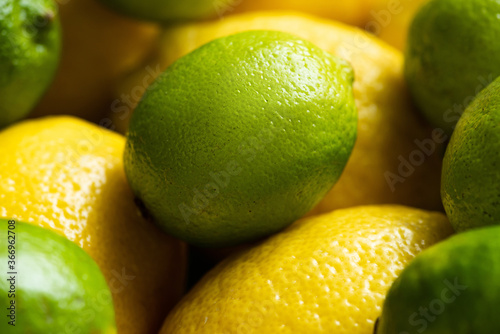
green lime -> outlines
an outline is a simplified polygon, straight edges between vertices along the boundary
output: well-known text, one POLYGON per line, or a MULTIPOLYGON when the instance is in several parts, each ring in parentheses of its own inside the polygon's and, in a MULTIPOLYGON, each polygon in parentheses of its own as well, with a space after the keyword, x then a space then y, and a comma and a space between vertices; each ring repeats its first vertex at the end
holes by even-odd
POLYGON ((60 26, 57 14, 57 6, 54 0, 0 0, 0 30, 2 34, 0 42, 0 128, 20 119, 28 114, 48 88, 51 83, 59 62, 60 40, 60 26))
POLYGON ((500 225, 500 77, 478 95, 476 99, 466 110, 457 125, 446 151, 443 164, 441 190, 442 201, 451 223, 457 231, 461 231, 476 227, 488 225, 500 225))
POLYGON ((423 251, 406 267, 390 288, 386 298, 376 334, 487 334, 500 333, 500 323, 495 320, 498 315, 498 302, 500 298, 500 247, 500 226, 483 228, 456 235, 423 251))
POLYGON ((451 134, 461 114, 479 92, 500 74, 500 0, 431 0, 421 8, 411 25, 406 53, 405 74, 411 92, 417 104, 425 116, 434 126, 442 128, 451 134))
POLYGON ((0 329, 0 333, 27 333, 36 334, 59 333, 95 333, 112 334, 116 333, 113 305, 109 288, 97 265, 88 254, 75 244, 51 231, 34 225, 4 219, 0 219, 0 272, 2 276, 0 280, 0 302, 3 314, 0 329))
POLYGON ((250 31, 214 40, 180 59, 167 69, 148 90, 132 116, 124 156, 125 170, 132 189, 158 224, 171 234, 199 246, 218 246, 234 244, 264 236, 280 230, 312 209, 336 182, 346 164, 356 140, 357 115, 352 89, 353 71, 346 62, 331 55, 310 43, 285 33, 269 31, 250 31))
POLYGON ((164 22, 169 22, 206 19, 217 17, 221 17, 235 9, 241 0, 185 0, 181 1, 171 0, 144 0, 140 1, 134 0, 99 0, 104 4, 114 10, 128 16, 144 20, 164 22))

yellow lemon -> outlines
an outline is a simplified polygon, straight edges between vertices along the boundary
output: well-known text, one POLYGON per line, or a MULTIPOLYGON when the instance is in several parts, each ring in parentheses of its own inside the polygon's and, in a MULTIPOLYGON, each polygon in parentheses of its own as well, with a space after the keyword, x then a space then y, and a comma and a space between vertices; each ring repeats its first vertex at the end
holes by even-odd
POLYGON ((303 219, 257 246, 224 261, 207 274, 187 295, 168 316, 160 334, 205 333, 301 333, 372 334, 375 320, 380 314, 386 292, 402 270, 420 251, 450 235, 453 231, 444 214, 399 206, 368 206, 339 210, 328 214, 303 219))
POLYGON ((382 0, 376 7, 372 9, 369 21, 364 26, 366 29, 374 33, 389 44, 401 50, 404 50, 410 24, 417 12, 428 0, 401 0, 397 1, 389 0, 382 0))
POLYGON ((162 47, 157 57, 127 80, 117 92, 118 100, 123 99, 111 115, 115 125, 122 131, 126 130, 131 108, 129 102, 138 102, 145 87, 151 80, 151 73, 167 68, 174 61, 213 39, 248 30, 275 30, 288 32, 309 41, 323 49, 350 62, 355 72, 354 95, 358 113, 358 135, 355 147, 344 171, 338 182, 312 213, 319 213, 356 205, 395 203, 430 209, 442 209, 440 197, 441 144, 444 140, 442 134, 431 131, 413 108, 403 78, 403 57, 401 53, 360 29, 334 22, 300 14, 274 13, 251 13, 227 17, 223 21, 182 25, 167 29, 162 38, 162 47), (133 97, 126 101, 124 97, 133 97))
POLYGON ((46 94, 33 112, 33 116, 38 116, 58 114, 70 114, 97 122, 101 121, 111 107, 113 88, 125 73, 135 69, 152 50, 159 34, 159 27, 153 24, 136 21, 119 15, 92 0, 65 0, 59 5, 61 22, 63 34, 63 45, 60 66, 53 83, 46 94))
POLYGON ((354 25, 361 25, 369 19, 371 9, 381 0, 352 0, 348 1, 330 0, 312 0, 308 1, 300 0, 255 0, 251 1, 239 0, 233 0, 226 3, 220 10, 220 15, 233 12, 238 13, 253 11, 284 10, 290 10, 302 12, 340 21, 354 25))
POLYGON ((133 195, 126 181, 122 159, 125 141, 122 136, 77 119, 68 117, 54 117, 21 122, 0 132, 0 217, 14 218, 50 229, 64 235, 84 249, 94 259, 101 269, 113 295, 118 333, 156 333, 165 315, 182 294, 185 262, 185 250, 182 243, 162 233, 154 226, 142 218, 134 203, 133 195))

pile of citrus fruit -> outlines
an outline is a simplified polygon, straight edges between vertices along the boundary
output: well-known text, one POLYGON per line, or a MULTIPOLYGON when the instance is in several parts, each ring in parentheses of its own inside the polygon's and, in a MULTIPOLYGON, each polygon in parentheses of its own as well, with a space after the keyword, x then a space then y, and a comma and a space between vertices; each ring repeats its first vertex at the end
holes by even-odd
POLYGON ((333 333, 366 334, 500 334, 495 317, 500 301, 500 5, 499 0, 357 0, 340 2, 328 0, 185 0, 0 0, 0 304, 2 311, 0 333, 167 334, 296 334, 333 333))

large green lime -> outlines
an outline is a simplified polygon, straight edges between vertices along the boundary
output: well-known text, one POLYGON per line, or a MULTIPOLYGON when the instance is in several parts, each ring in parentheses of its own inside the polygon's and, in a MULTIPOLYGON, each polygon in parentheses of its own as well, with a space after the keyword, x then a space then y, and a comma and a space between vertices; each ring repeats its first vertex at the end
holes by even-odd
POLYGON ((100 0, 102 3, 119 12, 138 19, 165 22, 170 22, 190 20, 196 20, 220 17, 234 10, 241 0, 184 0, 180 1, 176 0, 143 0, 139 1, 135 0, 100 0))
POLYGON ((479 92, 500 74, 500 0, 430 0, 417 14, 410 28, 406 55, 405 74, 412 94, 417 104, 426 117, 434 126, 442 128, 451 134, 461 114, 479 92))
POLYGON ((500 225, 500 76, 493 83, 480 93, 476 99, 466 110, 457 125, 446 151, 443 164, 441 190, 442 201, 451 223, 457 231, 462 231, 470 228, 488 225, 500 225))
POLYGON ((385 301, 377 334, 487 334, 500 333, 500 322, 496 321, 500 291, 500 226, 479 229, 456 235, 420 253, 399 276, 390 289, 385 301))
POLYGON ((57 6, 54 0, 0 0, 0 98, 0 128, 22 118, 30 112, 51 83, 59 61, 60 41, 60 27, 57 12, 57 6))
POLYGON ((34 225, 4 219, 0 219, 0 272, 2 276, 0 280, 0 302, 3 314, 0 329, 0 333, 24 333, 37 334, 60 333, 93 333, 112 334, 116 333, 113 305, 109 289, 97 265, 88 254, 75 244, 51 231, 34 225))
POLYGON ((352 90, 353 72, 346 62, 329 54, 310 43, 285 33, 268 31, 250 31, 218 39, 205 45, 180 59, 164 72, 147 92, 132 116, 124 156, 125 170, 132 189, 158 224, 175 236, 201 246, 216 246, 233 244, 267 235, 281 229, 306 213, 317 204, 338 179, 349 157, 356 138, 357 116, 352 90))

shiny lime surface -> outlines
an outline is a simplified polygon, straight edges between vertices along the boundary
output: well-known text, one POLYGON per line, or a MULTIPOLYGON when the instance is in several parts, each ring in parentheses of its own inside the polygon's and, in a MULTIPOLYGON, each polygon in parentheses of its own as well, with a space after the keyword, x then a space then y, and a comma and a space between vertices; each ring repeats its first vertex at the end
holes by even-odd
POLYGON ((215 246, 234 244, 264 236, 280 230, 312 209, 337 181, 350 155, 356 138, 357 116, 352 90, 353 74, 351 67, 344 61, 331 55, 308 42, 285 33, 269 31, 250 31, 218 39, 205 45, 180 59, 164 72, 147 92, 132 116, 124 155, 125 171, 134 193, 144 204, 146 210, 163 229, 177 237, 198 245, 215 246))
POLYGON ((116 333, 113 305, 109 289, 98 267, 88 254, 75 244, 51 231, 34 225, 0 218, 0 268, 2 275, 0 282, 0 301, 4 315, 0 325, 0 333, 25 333, 36 334, 59 333, 99 333, 112 334, 116 333))

